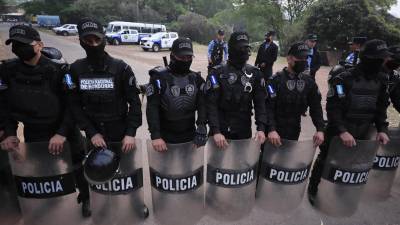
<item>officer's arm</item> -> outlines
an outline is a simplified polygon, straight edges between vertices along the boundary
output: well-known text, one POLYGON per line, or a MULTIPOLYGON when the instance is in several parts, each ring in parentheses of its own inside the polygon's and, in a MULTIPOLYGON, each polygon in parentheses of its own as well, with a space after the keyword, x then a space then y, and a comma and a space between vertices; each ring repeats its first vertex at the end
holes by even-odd
POLYGON ((272 59, 271 64, 272 64, 277 60, 278 54, 278 47, 274 44, 273 43, 273 47, 274 45, 272 53, 271 56, 272 54, 272 59))
POLYGON ((255 66, 259 66, 259 64, 261 64, 262 51, 263 45, 264 44, 261 44, 258 50, 255 62, 255 66))
POLYGON ((67 88, 65 82, 63 81, 64 77, 65 74, 68 73, 69 68, 67 64, 63 65, 60 65, 60 68, 58 68, 58 73, 56 77, 56 85, 57 89, 59 92, 58 94, 60 99, 62 114, 63 112, 61 124, 56 133, 62 136, 66 137, 74 125, 74 122, 72 117, 72 113, 71 113, 69 104, 67 102, 67 91, 66 93, 67 88))
POLYGON ((137 128, 142 125, 142 117, 141 104, 139 96, 140 91, 137 86, 136 78, 130 66, 125 65, 124 74, 123 73, 124 90, 127 101, 129 105, 128 111, 126 119, 126 130, 125 135, 135 137, 137 128))
POLYGON ((307 97, 307 102, 309 103, 310 111, 310 115, 312 119, 314 126, 315 126, 317 131, 324 131, 324 124, 322 107, 321 102, 322 97, 317 85, 314 81, 311 81, 312 87, 311 86, 312 89, 310 93, 307 97))
POLYGON ((2 82, 3 89, 1 90, 0 91, 0 117, 1 115, 0 122, 0 130, 4 130, 4 137, 15 136, 17 136, 16 132, 18 127, 18 122, 11 117, 6 96, 6 87, 8 87, 8 78, 7 76, 8 74, 6 70, 4 65, 3 65, 1 66, 0 67, 0 78, 2 82))
POLYGON ((228 51, 228 46, 225 42, 224 47, 224 61, 227 61, 228 59, 229 54, 228 51))
POLYGON ((70 73, 72 80, 73 84, 77 86, 75 87, 70 87, 67 91, 67 100, 72 117, 75 121, 81 130, 84 130, 88 138, 92 138, 95 134, 99 133, 84 112, 82 108, 82 106, 79 91, 80 87, 79 86, 79 82, 75 74, 76 74, 73 69, 74 68, 71 68, 70 73))
POLYGON ((312 69, 311 67, 312 72, 315 72, 319 70, 321 65, 321 60, 319 51, 316 48, 314 54, 315 54, 313 58, 314 59, 312 63, 312 69))
POLYGON ((147 119, 149 130, 151 135, 151 139, 153 140, 161 138, 160 123, 160 103, 161 105, 160 94, 161 90, 160 90, 159 86, 161 87, 161 80, 156 76, 151 76, 150 79, 149 83, 146 88, 147 103, 146 112, 147 119), (160 80, 159 85, 158 85, 156 79, 160 80))
POLYGON ((207 116, 205 96, 205 81, 200 74, 197 78, 198 89, 197 98, 197 111, 198 117, 196 123, 198 125, 205 125, 207 122, 207 116))
POLYGON ((390 103, 389 102, 389 94, 387 90, 387 84, 388 83, 384 82, 384 85, 382 85, 378 98, 377 106, 374 120, 376 128, 378 132, 383 132, 387 133, 388 132, 388 128, 387 115, 387 109, 390 103))
POLYGON ((221 88, 220 86, 219 87, 212 84, 212 78, 213 76, 215 80, 216 78, 217 85, 220 85, 218 79, 218 75, 214 75, 215 71, 211 71, 210 75, 207 77, 206 82, 206 102, 207 116, 210 129, 210 134, 212 135, 216 134, 221 133, 220 129, 218 104, 220 96, 221 88))
POLYGON ((257 69, 255 73, 256 77, 256 80, 253 95, 253 101, 255 113, 255 122, 257 127, 257 131, 263 131, 264 133, 267 123, 267 117, 265 101, 266 97, 265 86, 265 81, 263 77, 262 79, 262 75, 261 72, 257 69))
POLYGON ((266 130, 268 133, 276 130, 275 111, 276 113, 276 97, 278 93, 276 93, 277 88, 277 84, 276 79, 269 79, 266 84, 267 95, 265 103, 266 104, 267 122, 267 126, 266 130))
POLYGON ((342 133, 347 131, 344 120, 343 115, 345 111, 345 103, 347 96, 342 93, 338 93, 338 89, 339 91, 341 86, 342 87, 345 94, 347 91, 347 89, 340 75, 331 80, 329 83, 329 90, 327 96, 326 110, 329 123, 333 125, 338 129, 339 133, 342 133))
POLYGON ((208 58, 210 61, 211 57, 214 44, 214 41, 213 40, 209 43, 208 48, 208 58))

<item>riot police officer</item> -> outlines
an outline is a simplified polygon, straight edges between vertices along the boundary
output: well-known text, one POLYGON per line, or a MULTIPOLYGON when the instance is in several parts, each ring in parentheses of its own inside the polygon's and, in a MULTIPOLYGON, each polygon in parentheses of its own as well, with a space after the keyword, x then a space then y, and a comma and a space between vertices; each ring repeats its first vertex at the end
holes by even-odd
POLYGON ((226 43, 224 40, 225 32, 222 30, 218 30, 216 39, 212 40, 209 44, 208 47, 208 58, 209 66, 207 67, 211 68, 211 67, 225 63, 228 57, 228 48, 226 43))
POLYGON ((400 46, 393 46, 389 48, 389 51, 393 54, 390 59, 386 61, 384 67, 384 71, 388 74, 390 99, 395 109, 399 112, 400 112, 400 46))
POLYGON ((169 65, 166 67, 157 67, 149 71, 150 77, 150 81, 146 89, 147 101, 147 119, 151 136, 153 147, 156 151, 163 151, 167 150, 166 143, 184 143, 193 141, 195 145, 200 146, 204 145, 207 138, 206 119, 206 108, 204 100, 204 80, 199 73, 194 72, 190 70, 193 58, 193 48, 191 40, 187 38, 179 38, 173 42, 169 65), (198 116, 196 121, 196 111, 198 116))
POLYGON ((261 71, 264 75, 265 80, 266 79, 270 78, 273 74, 273 66, 276 60, 277 60, 278 52, 278 47, 274 42, 273 40, 275 35, 276 35, 275 31, 270 31, 265 34, 265 41, 260 45, 255 62, 255 66, 257 66, 261 71))
POLYGON ((315 77, 317 72, 320 68, 321 64, 321 57, 319 52, 316 46, 318 39, 316 34, 309 34, 307 39, 305 42, 309 49, 309 51, 307 59, 308 64, 307 69, 308 72, 309 70, 309 74, 315 81, 315 77))
POLYGON ((351 39, 353 40, 348 43, 350 47, 351 52, 349 54, 346 58, 345 61, 345 66, 348 67, 353 67, 358 64, 360 60, 359 57, 359 53, 362 46, 367 40, 367 38, 365 37, 354 37, 351 39))
POLYGON ((391 55, 384 41, 375 39, 366 42, 360 52, 360 63, 353 68, 346 70, 330 80, 330 85, 327 97, 327 102, 326 109, 328 118, 327 133, 326 141, 320 147, 320 152, 314 166, 310 179, 310 183, 308 188, 309 200, 313 204, 318 188, 324 164, 326 160, 331 139, 335 136, 339 136, 345 146, 351 147, 356 145, 356 139, 363 140, 368 140, 370 127, 374 124, 377 131, 376 140, 385 145, 389 140, 387 133, 388 122, 386 122, 387 116, 386 110, 389 104, 389 98, 387 90, 387 84, 386 75, 380 72, 385 60, 391 55))
POLYGON ((259 142, 263 143, 265 139, 264 131, 266 127, 267 120, 265 108, 265 99, 266 95, 265 86, 265 81, 259 69, 247 64, 250 54, 249 37, 246 32, 239 31, 233 33, 230 38, 228 44, 229 56, 227 64, 213 67, 208 76, 206 81, 207 101, 207 112, 210 130, 210 134, 219 148, 225 148, 229 145, 226 139, 246 139, 252 137, 251 121, 253 106, 254 105, 256 125, 257 131, 255 137, 259 142))
MULTIPOLYGON (((41 53, 44 44, 41 40, 39 33, 34 29, 28 26, 22 25, 18 25, 10 28, 10 37, 6 42, 7 45, 12 43, 12 52, 19 58, 9 60, 3 63, 0 70, 1 78, 0 97, 2 100, 2 111, 5 110, 4 133, 5 138, 1 143, 2 149, 10 151, 17 149, 19 140, 16 133, 19 121, 24 125, 24 134, 25 142, 49 142, 49 152, 55 155, 59 154, 63 149, 64 143, 67 139, 70 143, 72 151, 72 160, 74 164, 80 164, 84 156, 84 149, 81 135, 78 129, 75 128, 73 121, 65 102, 65 88, 63 80, 66 65, 56 63, 41 53)), ((91 213, 89 207, 89 194, 88 185, 83 176, 83 172, 81 166, 75 171, 76 180, 80 193, 77 200, 82 203, 82 212, 83 216, 88 217, 91 213)))
POLYGON ((130 66, 121 60, 111 57, 105 50, 106 41, 102 25, 98 22, 89 18, 84 18, 78 24, 78 29, 80 44, 87 54, 87 58, 79 59, 71 64, 70 71, 71 80, 68 84, 70 89, 69 94, 69 101, 72 113, 80 128, 85 131, 86 136, 94 147, 107 147, 106 142, 122 142, 122 151, 126 152, 134 149, 136 132, 142 121, 141 104, 135 76, 130 66))
POLYGON ((292 140, 298 140, 301 129, 301 114, 310 106, 310 114, 317 131, 314 136, 314 142, 316 147, 324 142, 324 125, 321 101, 321 95, 317 85, 312 78, 304 73, 307 66, 307 58, 309 50, 308 46, 302 43, 297 43, 292 45, 289 50, 287 58, 288 66, 281 71, 276 73, 267 83, 268 95, 266 102, 268 117, 268 138, 271 143, 277 146, 281 145, 281 138, 292 140))

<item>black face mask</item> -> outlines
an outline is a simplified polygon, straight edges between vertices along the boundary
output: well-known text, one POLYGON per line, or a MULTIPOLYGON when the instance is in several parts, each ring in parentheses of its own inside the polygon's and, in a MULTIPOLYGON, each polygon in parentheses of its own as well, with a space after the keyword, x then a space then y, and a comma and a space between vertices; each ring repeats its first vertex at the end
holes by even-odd
POLYGON ((12 52, 19 58, 24 61, 27 61, 31 59, 36 56, 36 53, 34 51, 34 47, 28 44, 21 43, 17 42, 13 42, 12 45, 12 52))
POLYGON ((308 64, 308 62, 306 61, 295 61, 295 63, 293 67, 292 66, 293 71, 297 74, 299 74, 305 71, 308 64))
POLYGON ((169 67, 174 73, 181 74, 185 74, 190 72, 190 67, 192 63, 192 60, 188 61, 183 61, 177 60, 172 54, 170 57, 170 62, 169 67))
POLYGON ((365 58, 361 58, 360 66, 363 72, 367 75, 374 75, 378 73, 382 70, 382 68, 384 61, 383 59, 375 59, 365 58))
POLYGON ((97 46, 90 46, 81 40, 80 41, 80 45, 82 46, 86 53, 88 58, 91 60, 97 61, 103 59, 105 52, 106 51, 104 51, 106 43, 104 38, 102 41, 102 43, 97 46))
POLYGON ((248 61, 250 54, 250 47, 243 47, 239 48, 235 47, 231 48, 228 47, 229 55, 229 60, 231 64, 237 67, 242 67, 248 61))
POLYGON ((390 60, 386 62, 385 67, 390 71, 397 70, 400 66, 400 61, 392 60, 390 60))
POLYGON ((271 39, 269 38, 264 39, 267 40, 265 41, 269 43, 270 41, 271 43, 271 39))

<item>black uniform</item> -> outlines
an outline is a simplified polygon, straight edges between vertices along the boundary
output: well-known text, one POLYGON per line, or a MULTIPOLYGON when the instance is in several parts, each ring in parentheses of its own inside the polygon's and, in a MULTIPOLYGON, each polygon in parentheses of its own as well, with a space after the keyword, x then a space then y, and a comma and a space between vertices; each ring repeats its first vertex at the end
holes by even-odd
MULTIPOLYGON (((72 154, 72 160, 74 164, 80 164, 84 157, 84 147, 81 134, 75 126, 68 108, 66 108, 65 89, 63 78, 65 73, 64 66, 54 62, 42 55, 36 66, 31 66, 24 63, 20 59, 15 59, 4 62, 1 68, 2 82, 8 88, 1 91, 1 95, 4 101, 6 112, 6 118, 4 125, 5 137, 18 135, 16 133, 19 121, 24 124, 24 137, 26 142, 47 142, 56 134, 66 137, 71 146, 72 154)), ((84 200, 89 198, 88 187, 86 181, 84 180, 81 167, 76 173, 78 186, 80 190, 80 200, 84 200)))
POLYGON ((347 131, 356 139, 361 140, 365 140, 370 138, 370 127, 374 124, 378 132, 383 132, 387 133, 387 128, 388 124, 386 121, 387 116, 386 111, 389 104, 389 96, 387 92, 387 82, 385 74, 380 73, 368 78, 358 64, 356 67, 345 71, 337 76, 331 79, 330 84, 330 88, 327 95, 327 103, 326 108, 328 119, 328 123, 326 136, 326 141, 320 147, 320 152, 314 166, 310 180, 309 191, 310 194, 315 194, 319 183, 325 161, 328 154, 329 145, 333 137, 347 131))
POLYGON ((241 69, 237 69, 229 61, 227 65, 219 66, 215 67, 211 70, 206 82, 207 98, 207 112, 211 135, 219 133, 223 134, 227 139, 246 139, 252 136, 251 124, 252 110, 254 105, 256 125, 258 131, 264 131, 267 123, 266 119, 265 100, 266 96, 265 85, 265 81, 259 69, 247 64, 241 69))
POLYGON ((183 74, 179 74, 175 72, 168 67, 157 67, 149 71, 151 78, 146 90, 147 100, 147 119, 152 140, 161 138, 168 143, 185 143, 193 140, 195 136, 196 125, 206 125, 206 110, 204 100, 203 86, 205 82, 201 75, 192 71, 183 74), (196 111, 198 116, 196 121, 196 111))
POLYGON ((278 52, 278 46, 273 42, 270 43, 264 42, 260 45, 258 52, 255 63, 255 66, 259 67, 261 71, 264 75, 264 79, 267 79, 271 77, 273 73, 273 66, 276 60, 277 60, 278 52), (266 67, 261 67, 261 63, 265 63, 266 67), (267 44, 269 44, 269 45, 266 49, 267 44))
POLYGON ((70 72, 75 88, 71 88, 69 92, 69 101, 72 113, 78 124, 86 133, 87 137, 91 138, 98 133, 102 134, 106 141, 113 142, 120 142, 126 135, 135 137, 137 129, 142 123, 141 103, 139 97, 139 89, 137 88, 135 75, 129 65, 122 61, 114 58, 105 53, 103 63, 94 65, 90 63, 89 58, 80 59, 73 63, 70 68, 70 72))
POLYGON ((291 140, 298 140, 301 129, 301 114, 310 106, 310 114, 317 131, 324 131, 324 125, 321 101, 321 95, 317 85, 313 79, 310 76, 301 74, 298 75, 292 74, 291 75, 286 67, 285 69, 277 73, 267 82, 269 93, 266 103, 268 116, 268 132, 275 131, 283 138, 291 140))

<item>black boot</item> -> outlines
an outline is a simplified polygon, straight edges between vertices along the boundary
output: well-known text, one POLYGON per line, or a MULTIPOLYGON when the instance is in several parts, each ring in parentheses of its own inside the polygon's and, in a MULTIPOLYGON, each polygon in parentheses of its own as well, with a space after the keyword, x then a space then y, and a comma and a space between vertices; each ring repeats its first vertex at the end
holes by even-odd
POLYGON ((85 198, 80 194, 79 194, 77 199, 78 203, 78 204, 82 204, 81 209, 82 216, 86 218, 91 216, 90 203, 89 198, 85 198))
POLYGON ((147 206, 145 205, 144 204, 143 213, 145 219, 148 218, 149 214, 149 210, 147 206))
POLYGON ((90 202, 87 198, 87 200, 82 201, 82 216, 86 218, 91 216, 90 203, 90 202))

